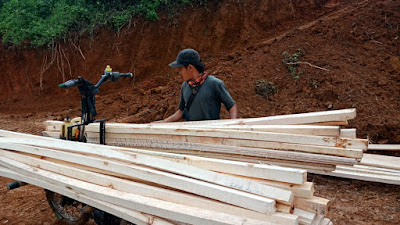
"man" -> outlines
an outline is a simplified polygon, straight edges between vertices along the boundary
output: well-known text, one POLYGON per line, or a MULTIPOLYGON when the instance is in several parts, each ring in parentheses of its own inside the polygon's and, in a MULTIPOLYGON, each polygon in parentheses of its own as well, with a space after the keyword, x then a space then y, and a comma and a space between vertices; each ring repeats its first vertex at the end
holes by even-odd
POLYGON ((204 72, 204 65, 197 51, 190 49, 183 49, 178 55, 175 61, 169 64, 170 67, 177 68, 184 81, 182 85, 178 110, 172 115, 159 122, 174 122, 180 120, 182 117, 188 121, 213 120, 220 119, 221 102, 229 112, 230 119, 237 118, 237 108, 235 103, 224 84, 221 80, 204 72))

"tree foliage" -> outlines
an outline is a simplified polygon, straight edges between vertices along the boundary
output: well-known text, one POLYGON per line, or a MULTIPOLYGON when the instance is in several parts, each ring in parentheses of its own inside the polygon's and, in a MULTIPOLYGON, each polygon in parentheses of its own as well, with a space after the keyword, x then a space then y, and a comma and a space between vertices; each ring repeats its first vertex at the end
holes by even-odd
POLYGON ((107 26, 117 31, 135 16, 140 16, 152 21, 159 20, 157 11, 163 9, 173 14, 175 10, 189 4, 195 4, 206 5, 207 0, 111 0, 13 0, 0 0, 0 33, 4 43, 34 47, 46 46, 56 40, 63 38, 68 38, 71 32, 81 34, 92 34, 95 29, 102 27, 107 26))

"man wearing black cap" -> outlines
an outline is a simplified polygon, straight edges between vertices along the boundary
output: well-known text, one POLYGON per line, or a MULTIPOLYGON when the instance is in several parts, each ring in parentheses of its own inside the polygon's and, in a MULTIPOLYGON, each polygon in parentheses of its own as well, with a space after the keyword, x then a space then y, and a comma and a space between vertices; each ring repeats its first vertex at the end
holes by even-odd
POLYGON ((183 117, 185 120, 190 121, 211 120, 220 119, 220 115, 221 103, 223 103, 228 111, 231 119, 237 118, 237 108, 235 103, 224 84, 221 80, 204 72, 204 65, 197 51, 190 49, 183 49, 178 55, 176 61, 169 64, 170 67, 177 68, 184 81, 182 85, 178 110, 172 115, 161 122, 174 122, 179 120, 183 117))

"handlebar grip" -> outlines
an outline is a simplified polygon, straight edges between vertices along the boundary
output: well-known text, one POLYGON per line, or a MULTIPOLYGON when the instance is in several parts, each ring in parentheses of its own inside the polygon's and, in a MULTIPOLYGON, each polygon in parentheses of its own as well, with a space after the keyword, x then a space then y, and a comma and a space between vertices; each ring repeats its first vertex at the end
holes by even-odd
POLYGON ((63 83, 58 86, 61 88, 67 88, 65 89, 71 88, 77 86, 78 82, 78 80, 74 79, 75 80, 70 80, 63 83))
POLYGON ((127 77, 132 78, 132 73, 120 73, 120 76, 124 78, 127 77))
POLYGON ((7 188, 8 190, 12 190, 18 188, 27 184, 27 183, 19 181, 15 181, 10 183, 8 185, 7 183, 7 188))

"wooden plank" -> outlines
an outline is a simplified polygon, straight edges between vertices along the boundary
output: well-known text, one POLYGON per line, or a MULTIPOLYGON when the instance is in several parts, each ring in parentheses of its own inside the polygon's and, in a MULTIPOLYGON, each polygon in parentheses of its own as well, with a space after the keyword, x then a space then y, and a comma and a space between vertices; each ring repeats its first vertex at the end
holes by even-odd
POLYGON ((134 210, 125 208, 117 205, 108 203, 97 199, 90 198, 84 195, 65 189, 59 187, 28 176, 23 175, 10 170, 0 166, 0 174, 1 176, 25 182, 55 192, 79 201, 94 207, 103 211, 105 211, 119 217, 136 224, 137 225, 148 225, 148 221, 152 221, 152 224, 157 225, 174 225, 175 223, 168 222, 164 219, 148 214, 134 210))
POLYGON ((228 160, 234 161, 254 163, 257 164, 276 165, 284 167, 292 168, 296 168, 303 169, 309 171, 317 170, 326 171, 332 171, 336 169, 336 165, 323 164, 314 163, 310 163, 297 161, 293 161, 274 159, 241 155, 226 154, 220 153, 212 153, 200 151, 188 151, 184 150, 164 149, 151 149, 154 151, 173 153, 180 154, 187 154, 197 156, 212 158, 228 160))
POLYGON ((279 116, 273 116, 265 118, 255 118, 249 121, 241 123, 240 122, 237 124, 296 124, 303 124, 318 123, 334 121, 345 121, 353 119, 356 117, 356 109, 354 108, 352 109, 348 109, 328 111, 296 114, 285 115, 279 116))
MULTIPOLYGON (((11 139, 10 142, 37 145, 49 148, 55 148, 79 153, 96 155, 124 161, 130 163, 134 163, 138 165, 142 165, 174 173, 217 184, 236 189, 259 195, 285 203, 291 204, 293 200, 293 193, 265 185, 262 185, 249 181, 242 180, 237 178, 188 165, 178 163, 163 159, 142 154, 130 153, 129 154, 119 151, 115 147, 100 145, 84 144, 84 143, 65 141, 61 140, 41 141, 40 142, 30 139, 11 139)), ((0 146, 8 146, 5 144, 1 143, 0 146)), ((0 142, 4 142, 1 139, 0 142)))
POLYGON ((320 170, 323 171, 332 171, 336 169, 336 165, 323 164, 314 163, 310 163, 297 161, 293 161, 274 159, 258 157, 247 156, 241 155, 226 154, 216 153, 211 153, 199 151, 189 151, 191 152, 186 151, 169 149, 153 149, 154 151, 167 152, 171 152, 179 154, 187 154, 204 157, 221 159, 237 161, 242 162, 246 162, 259 164, 276 165, 291 168, 295 168, 304 169, 308 171, 320 170))
POLYGON ((356 149, 367 149, 367 140, 359 139, 354 139, 335 137, 325 136, 305 135, 295 134, 279 133, 255 131, 227 130, 221 129, 199 128, 187 128, 183 129, 165 128, 138 128, 122 129, 117 135, 126 134, 145 134, 168 135, 184 136, 205 137, 224 138, 266 141, 288 143, 303 144, 324 146, 337 147, 344 147, 356 149))
MULTIPOLYGON (((283 133, 300 134, 308 135, 325 136, 334 136, 338 137, 340 134, 340 126, 329 126, 307 125, 222 125, 182 125, 175 123, 167 123, 137 124, 115 123, 107 123, 106 128, 107 132, 114 133, 118 133, 122 129, 128 129, 129 127, 148 128, 165 128, 167 127, 176 129, 195 128, 204 128, 204 127, 217 129, 234 130, 260 131, 267 132, 283 133)), ((44 123, 46 126, 44 134, 54 136, 55 133, 60 132, 62 121, 45 121, 44 123)), ((98 132, 99 129, 98 124, 91 124, 86 127, 90 132, 98 132)))
MULTIPOLYGON (((177 122, 174 124, 185 125, 224 125, 249 125, 253 124, 272 125, 284 125, 307 124, 312 124, 328 122, 335 121, 342 122, 346 122, 356 117, 356 108, 348 109, 326 111, 305 113, 284 115, 273 116, 257 118, 238 119, 222 120, 199 121, 181 122, 177 122)), ((63 122, 57 121, 56 122, 50 121, 46 121, 43 123, 47 126, 55 125, 55 123, 60 124, 63 122)))
POLYGON ((314 196, 310 198, 301 198, 299 197, 295 198, 294 203, 294 207, 299 209, 314 213, 318 215, 322 215, 326 216, 326 215, 328 211, 329 204, 329 200, 327 199, 314 196))
POLYGON ((326 126, 304 125, 223 125, 225 126, 218 125, 214 125, 209 127, 210 128, 230 130, 241 130, 256 131, 265 132, 284 133, 308 135, 325 136, 331 136, 338 137, 340 133, 340 126, 326 126))
POLYGON ((385 171, 381 170, 375 169, 377 167, 371 167, 367 168, 350 166, 337 166, 336 168, 337 170, 346 171, 355 172, 363 174, 375 174, 379 175, 396 176, 400 176, 400 170, 385 171))
POLYGON ((368 150, 381 151, 400 151, 400 144, 369 144, 368 146, 368 150))
MULTIPOLYGON (((131 129, 173 129, 203 129, 205 128, 210 129, 246 131, 272 132, 277 133, 303 134, 304 135, 330 136, 334 136, 338 137, 340 134, 340 126, 322 126, 300 125, 222 125, 197 126, 195 125, 181 125, 174 123, 166 123, 144 124, 111 123, 106 123, 106 131, 110 133, 132 133, 131 129)), ((99 124, 91 124, 86 127, 86 131, 93 132, 99 132, 99 124)))
POLYGON ((236 175, 239 177, 243 177, 241 178, 248 179, 253 180, 253 181, 272 186, 283 189, 292 191, 296 200, 296 197, 305 198, 312 198, 314 194, 315 191, 313 182, 306 182, 303 184, 293 184, 278 182, 261 179, 240 176, 236 175))
POLYGON ((340 137, 350 138, 354 138, 355 140, 356 136, 356 129, 340 129, 340 137))
MULTIPOLYGON (((106 143, 111 145, 128 146, 144 147, 159 148, 180 149, 206 150, 212 148, 229 148, 229 146, 244 147, 270 149, 288 151, 292 151, 319 154, 331 155, 335 156, 348 157, 359 159, 362 157, 363 151, 359 149, 354 149, 337 147, 321 146, 317 146, 309 144, 298 144, 274 142, 251 140, 223 138, 205 137, 183 136, 163 135, 151 135, 129 134, 113 134, 108 133, 106 136, 106 143)), ((91 143, 99 143, 99 137, 98 133, 87 132, 88 142, 91 143)))
MULTIPOLYGON (((251 156, 263 157, 288 160, 308 162, 324 164, 330 164, 353 165, 356 163, 356 159, 352 158, 342 157, 320 154, 313 154, 309 153, 279 150, 245 147, 241 147, 226 145, 219 145, 184 142, 177 142, 165 140, 159 140, 141 139, 136 139, 132 137, 125 139, 122 137, 112 141, 111 142, 109 136, 106 140, 107 145, 116 145, 119 143, 123 143, 123 145, 157 148, 180 149, 188 150, 187 152, 193 151, 212 152, 230 154, 237 154, 251 156)), ((88 143, 97 140, 88 134, 88 143)), ((123 135, 115 135, 119 137, 123 135)))
POLYGON ((67 188, 75 192, 81 193, 89 197, 97 199, 101 199, 106 202, 128 208, 165 218, 175 220, 186 223, 203 224, 248 224, 275 224, 268 222, 260 221, 211 211, 164 201, 123 192, 93 184, 81 181, 53 173, 37 168, 32 167, 4 157, 0 157, 0 164, 10 169, 27 176, 50 182, 57 186, 67 188))
POLYGON ((49 120, 45 121, 44 120, 43 124, 46 128, 46 130, 53 131, 60 131, 61 129, 61 127, 63 123, 63 121, 49 120))
POLYGON ((372 166, 360 165, 354 165, 351 167, 357 168, 364 169, 368 170, 377 171, 385 172, 395 174, 400 174, 400 170, 393 169, 381 168, 372 166))
POLYGON ((309 123, 305 123, 305 125, 312 125, 327 126, 345 126, 349 125, 348 122, 349 121, 330 121, 328 122, 323 122, 309 123))
MULTIPOLYGON (((245 119, 224 120, 214 121, 208 121, 204 123, 223 124, 236 124, 240 125, 265 124, 274 125, 272 124, 284 125, 305 124, 326 122, 335 121, 345 121, 353 119, 356 117, 356 109, 355 108, 351 109, 347 109, 327 111, 296 114, 284 115, 266 117, 245 119)), ((205 122, 193 122, 190 124, 200 124, 205 122)), ((185 124, 189 124, 187 121, 185 124)))
POLYGON ((309 144, 294 144, 288 143, 270 142, 262 141, 248 140, 226 139, 224 142, 225 144, 230 145, 242 147, 249 147, 269 149, 274 149, 291 151, 295 151, 319 154, 331 155, 345 157, 349 157, 359 159, 363 156, 363 150, 359 149, 343 148, 339 147, 317 146, 309 144))
POLYGON ((312 225, 312 224, 316 219, 316 214, 299 209, 295 208, 293 212, 294 215, 298 215, 299 217, 299 221, 300 225, 312 225))
POLYGON ((96 168, 107 170, 140 179, 178 189, 214 199, 263 213, 271 213, 275 212, 275 201, 271 199, 264 197, 241 191, 190 178, 155 170, 150 168, 139 167, 132 164, 119 162, 119 163, 102 158, 92 157, 47 149, 40 148, 36 147, 22 146, 15 144, 10 144, 0 143, 0 148, 2 148, 30 153, 75 163, 90 166, 96 168))
POLYGON ((313 173, 321 174, 324 175, 328 175, 338 177, 368 181, 377 182, 391 184, 400 185, 400 177, 396 175, 396 176, 381 175, 373 174, 362 173, 356 172, 346 171, 338 169, 339 170, 331 171, 333 172, 314 171, 313 173))
POLYGON ((307 170, 287 168, 278 166, 268 165, 249 163, 238 162, 218 159, 199 157, 187 155, 182 155, 174 154, 173 157, 163 157, 163 158, 175 161, 181 163, 197 167, 204 169, 220 172, 227 174, 235 174, 248 177, 252 177, 289 183, 296 184, 302 184, 306 182, 307 176, 307 170))
POLYGON ((60 138, 60 132, 58 131, 42 131, 41 134, 42 132, 42 136, 47 137, 56 138, 60 138))
POLYGON ((388 156, 372 154, 364 154, 361 160, 360 164, 363 165, 373 166, 383 168, 395 169, 400 170, 400 157, 388 156))
MULTIPOLYGON (((203 208, 214 211, 265 221, 269 221, 280 224, 296 224, 297 217, 292 216, 284 216, 281 214, 276 214, 268 215, 222 203, 198 196, 172 190, 152 186, 102 174, 91 172, 86 169, 75 168, 76 164, 70 166, 62 161, 55 163, 51 161, 45 160, 31 156, 24 155, 8 151, 0 151, 0 155, 26 164, 35 167, 39 168, 84 181, 89 181, 92 183, 106 187, 111 187, 114 189, 147 197, 152 197, 161 200, 199 208, 203 208)), ((285 205, 280 203, 280 210, 286 210, 285 205)))

